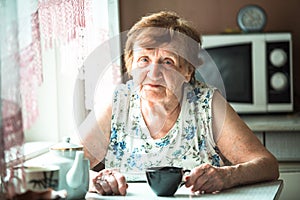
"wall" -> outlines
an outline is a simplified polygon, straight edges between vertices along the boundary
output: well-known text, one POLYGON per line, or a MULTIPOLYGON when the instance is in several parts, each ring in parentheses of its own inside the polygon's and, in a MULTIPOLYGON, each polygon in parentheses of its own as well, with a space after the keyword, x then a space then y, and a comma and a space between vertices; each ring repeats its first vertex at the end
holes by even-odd
POLYGON ((294 89, 295 111, 300 111, 300 56, 296 56, 300 54, 300 24, 299 22, 300 14, 299 10, 300 6, 300 0, 294 0, 285 1, 277 0, 214 0, 136 0, 120 0, 120 17, 121 31, 126 31, 142 16, 148 13, 155 12, 162 10, 171 10, 176 12, 193 23, 196 28, 203 34, 217 34, 223 32, 226 28, 238 29, 236 18, 238 12, 240 8, 247 4, 257 4, 264 8, 267 14, 268 19, 264 32, 278 32, 287 31, 292 33, 293 41, 293 57, 294 89))

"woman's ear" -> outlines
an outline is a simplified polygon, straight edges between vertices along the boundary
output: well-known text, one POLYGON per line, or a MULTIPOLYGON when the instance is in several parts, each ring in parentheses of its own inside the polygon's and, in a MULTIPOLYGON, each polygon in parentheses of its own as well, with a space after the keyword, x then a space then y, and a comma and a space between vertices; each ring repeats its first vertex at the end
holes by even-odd
POLYGON ((188 83, 190 80, 191 80, 193 72, 194 72, 194 67, 190 65, 188 65, 185 75, 185 77, 188 83))

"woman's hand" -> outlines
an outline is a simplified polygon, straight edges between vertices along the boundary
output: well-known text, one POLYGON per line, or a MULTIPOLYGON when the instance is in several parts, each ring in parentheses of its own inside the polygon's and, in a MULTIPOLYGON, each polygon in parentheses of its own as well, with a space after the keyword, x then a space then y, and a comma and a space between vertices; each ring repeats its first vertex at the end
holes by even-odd
POLYGON ((126 191, 128 187, 128 185, 125 178, 121 173, 116 170, 108 169, 103 169, 95 176, 97 177, 92 178, 92 181, 94 188, 95 191, 103 195, 126 195, 126 191))
POLYGON ((209 164, 203 164, 198 167, 194 168, 188 176, 186 176, 186 184, 185 182, 186 187, 191 187, 191 191, 197 193, 213 193, 218 192, 226 188, 226 181, 228 181, 228 176, 230 173, 230 168, 228 167, 216 167, 209 164))

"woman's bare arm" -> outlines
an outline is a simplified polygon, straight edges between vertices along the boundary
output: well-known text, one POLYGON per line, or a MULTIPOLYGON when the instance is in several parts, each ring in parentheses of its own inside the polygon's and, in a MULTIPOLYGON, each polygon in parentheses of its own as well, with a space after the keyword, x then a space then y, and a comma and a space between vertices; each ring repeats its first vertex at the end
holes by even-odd
POLYGON ((110 135, 111 119, 112 108, 111 105, 101 106, 101 108, 97 109, 97 114, 93 111, 90 112, 82 124, 80 125, 79 130, 80 138, 81 142, 84 146, 85 153, 86 157, 90 160, 90 165, 92 169, 103 160, 105 156, 108 147, 110 135))
POLYGON ((277 160, 261 143, 254 134, 240 118, 237 114, 221 95, 217 92, 214 96, 213 103, 213 125, 214 137, 221 156, 227 165, 220 167, 213 166, 210 164, 203 164, 193 169, 188 177, 187 176, 186 186, 191 188, 192 191, 197 192, 209 192, 209 193, 240 185, 264 181, 277 179, 279 175, 277 160))
POLYGON ((220 100, 218 100, 214 103, 218 103, 218 105, 214 104, 218 110, 223 108, 217 107, 221 105, 224 106, 225 104, 226 111, 224 115, 219 115, 224 119, 224 123, 222 125, 218 125, 218 131, 220 131, 217 142, 217 145, 221 153, 232 165, 228 168, 230 175, 226 184, 226 187, 230 187, 238 185, 262 181, 273 180, 278 178, 279 174, 278 168, 278 164, 276 159, 261 143, 255 135, 238 115, 227 102, 223 99, 219 93, 216 93, 216 97, 220 100), (219 103, 223 101, 224 103, 219 103))

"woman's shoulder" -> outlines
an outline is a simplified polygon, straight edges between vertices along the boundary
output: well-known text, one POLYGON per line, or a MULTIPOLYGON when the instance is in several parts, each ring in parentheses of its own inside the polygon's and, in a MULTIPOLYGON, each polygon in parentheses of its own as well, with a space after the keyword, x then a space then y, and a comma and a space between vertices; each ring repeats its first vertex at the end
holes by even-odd
POLYGON ((114 96, 118 96, 123 95, 127 96, 128 95, 134 91, 134 84, 132 80, 127 81, 126 83, 122 83, 116 86, 114 93, 114 96))
POLYGON ((187 88, 186 86, 187 92, 187 94, 192 93, 196 93, 198 95, 204 96, 204 97, 208 95, 206 94, 213 94, 216 89, 215 87, 208 84, 204 82, 198 81, 196 81, 194 82, 190 84, 188 84, 187 88))
POLYGON ((213 98, 214 93, 216 89, 216 88, 207 84, 203 82, 197 81, 193 82, 195 83, 189 84, 187 85, 185 93, 186 96, 185 97, 187 103, 190 104, 199 105, 197 106, 205 107, 210 105, 213 98))
POLYGON ((131 91, 134 87, 134 82, 131 80, 130 80, 125 83, 118 84, 116 87, 116 91, 120 90, 123 91, 131 91))
POLYGON ((190 85, 194 88, 200 88, 204 90, 214 90, 217 89, 213 86, 207 83, 200 81, 196 80, 190 85))
POLYGON ((131 101, 135 95, 134 96, 135 89, 134 84, 132 81, 128 81, 128 82, 117 85, 115 89, 112 101, 113 115, 115 116, 114 118, 119 120, 123 117, 127 115, 127 112, 131 101))

